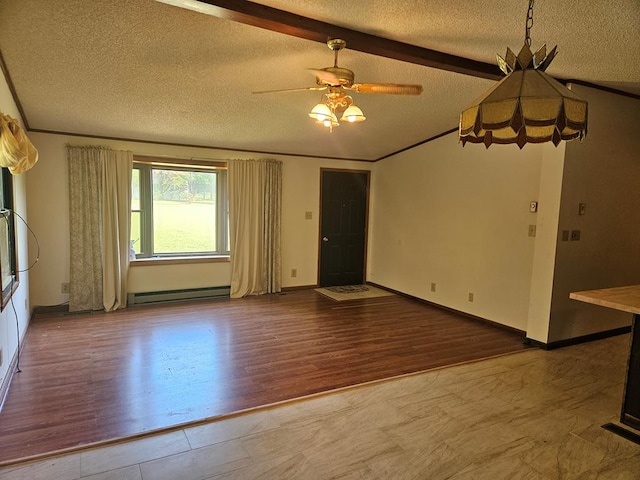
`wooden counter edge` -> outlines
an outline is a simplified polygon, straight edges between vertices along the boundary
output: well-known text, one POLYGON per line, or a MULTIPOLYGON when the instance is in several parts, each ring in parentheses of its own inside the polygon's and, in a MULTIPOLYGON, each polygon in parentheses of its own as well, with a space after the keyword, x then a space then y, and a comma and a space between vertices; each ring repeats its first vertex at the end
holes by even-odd
POLYGON ((595 290, 571 292, 569 296, 572 299, 617 310, 635 314, 640 314, 640 285, 632 285, 634 286, 619 287, 595 290))

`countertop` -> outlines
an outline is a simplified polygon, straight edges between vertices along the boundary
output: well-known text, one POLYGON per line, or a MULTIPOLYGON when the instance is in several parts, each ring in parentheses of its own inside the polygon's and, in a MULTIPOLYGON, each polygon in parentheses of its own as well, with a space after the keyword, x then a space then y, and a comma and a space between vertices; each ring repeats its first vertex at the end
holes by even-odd
POLYGON ((622 311, 640 315, 640 285, 629 286, 574 292, 570 293, 570 298, 573 299, 622 311))

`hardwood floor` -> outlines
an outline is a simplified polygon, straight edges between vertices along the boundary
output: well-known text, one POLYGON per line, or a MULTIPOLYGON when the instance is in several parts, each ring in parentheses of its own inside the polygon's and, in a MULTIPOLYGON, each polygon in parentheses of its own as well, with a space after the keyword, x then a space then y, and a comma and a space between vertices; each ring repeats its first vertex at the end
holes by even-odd
POLYGON ((0 464, 45 453, 154 431, 330 390, 526 349, 522 335, 399 296, 336 303, 312 290, 234 300, 226 299, 136 307, 111 313, 37 317, 29 327, 21 359, 21 373, 16 373, 0 415, 0 464))

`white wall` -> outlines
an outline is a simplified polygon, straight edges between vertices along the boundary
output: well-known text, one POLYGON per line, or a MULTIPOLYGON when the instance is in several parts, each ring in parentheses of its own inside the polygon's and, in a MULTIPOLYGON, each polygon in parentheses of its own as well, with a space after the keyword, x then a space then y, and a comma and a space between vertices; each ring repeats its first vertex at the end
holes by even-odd
POLYGON ((556 147, 549 143, 544 145, 542 150, 540 183, 538 196, 539 204, 533 262, 527 325, 527 337, 542 343, 547 343, 550 323, 550 313, 553 291, 556 256, 558 241, 558 226, 561 201, 565 151, 567 143, 563 142, 556 147))
POLYGON ((453 134, 376 163, 374 171, 369 268, 369 280, 423 299, 526 331, 529 338, 545 343, 555 342, 610 330, 629 325, 630 315, 569 300, 569 292, 640 283, 640 142, 636 129, 640 121, 640 101, 585 87, 573 86, 574 90, 589 101, 589 134, 584 142, 564 142, 556 148, 552 144, 526 145, 522 151, 513 146, 493 146, 486 151, 481 145, 469 145, 463 150, 453 134), (580 241, 562 242, 562 230, 582 231, 580 241), (527 213, 530 200, 538 200, 538 214, 527 213), (528 224, 537 224, 536 238, 527 237, 528 224), (578 215, 578 203, 587 203, 587 215, 578 215), (474 303, 467 302, 469 292, 474 292, 474 303), (429 291, 432 282, 436 283, 436 293, 429 291))
POLYGON ((569 292, 636 284, 640 284, 640 154, 640 136, 637 128, 640 123, 640 100, 613 94, 575 84, 572 90, 589 101, 589 132, 584 142, 567 142, 562 181, 562 196, 559 214, 559 230, 581 230, 580 241, 558 242, 555 266, 548 341, 553 342, 630 325, 631 315, 582 303, 569 299, 569 292), (578 215, 578 203, 587 203, 586 215, 578 215))
POLYGON ((515 146, 496 145, 487 150, 481 145, 468 145, 464 148, 457 142, 457 134, 452 134, 376 163, 373 176, 369 266, 368 279, 373 282, 445 306, 526 331, 535 238, 528 237, 528 226, 536 223, 538 214, 529 212, 529 201, 538 200, 542 146, 529 144, 521 151, 515 146), (468 293, 474 293, 474 302, 468 302, 468 293), (430 291, 431 282, 436 283, 436 293, 430 291))
MULTIPOLYGON (((22 220, 16 219, 16 242, 18 257, 19 285, 17 290, 12 298, 12 302, 0 313, 0 346, 2 361, 0 368, 0 387, 9 377, 9 367, 17 352, 19 330, 21 338, 25 334, 29 319, 29 290, 30 272, 26 271, 19 272, 28 268, 30 260, 28 256, 28 231, 22 220)), ((26 187, 25 174, 13 176, 14 198, 14 210, 28 222, 26 203, 26 187)), ((22 120, 4 77, 0 74, 0 112, 20 121, 22 120)))
MULTIPOLYGON (((31 298, 34 305, 56 305, 68 300, 68 294, 61 294, 61 283, 69 281, 69 225, 67 163, 65 144, 82 145, 101 145, 116 149, 130 150, 137 154, 224 160, 231 158, 264 158, 265 154, 232 152, 206 148, 184 147, 37 133, 32 133, 31 137, 40 152, 40 162, 27 174, 30 191, 28 202, 31 226, 39 237, 41 253, 39 267, 31 277, 31 298)), ((283 286, 289 287, 313 285, 317 284, 320 181, 320 168, 373 169, 372 163, 283 156, 269 156, 283 160, 282 260, 283 286), (305 220, 306 211, 312 212, 313 219, 305 220), (291 278, 291 269, 297 269, 297 278, 291 278)), ((196 264, 135 267, 131 269, 129 291, 136 292, 229 285, 229 263, 204 263, 196 264)))

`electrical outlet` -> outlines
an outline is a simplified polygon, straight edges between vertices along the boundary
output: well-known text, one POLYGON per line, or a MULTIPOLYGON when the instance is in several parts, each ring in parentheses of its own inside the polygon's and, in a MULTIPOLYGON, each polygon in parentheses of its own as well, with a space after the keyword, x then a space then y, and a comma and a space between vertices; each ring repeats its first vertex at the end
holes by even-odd
POLYGON ((586 203, 579 203, 579 215, 584 215, 586 214, 586 210, 587 206, 586 203))
POLYGON ((70 293, 70 284, 67 282, 63 282, 61 285, 61 293, 66 294, 70 293))
POLYGON ((570 233, 570 241, 579 241, 580 239, 580 235, 581 231, 579 230, 572 230, 570 233))
POLYGON ((291 269, 291 277, 293 278, 297 277, 297 269, 291 269))
POLYGON ((474 300, 474 293, 469 292, 468 296, 468 300, 469 302, 473 302, 474 300))
POLYGON ((436 292, 436 283, 433 283, 432 281, 431 286, 431 292, 436 292))
POLYGON ((310 211, 306 211, 305 214, 305 219, 307 220, 311 220, 312 218, 312 212, 310 211))
POLYGON ((536 235, 536 225, 529 225, 528 232, 528 236, 531 237, 535 237, 536 235))
POLYGON ((567 230, 563 230, 562 233, 562 241, 569 241, 570 232, 567 230))

